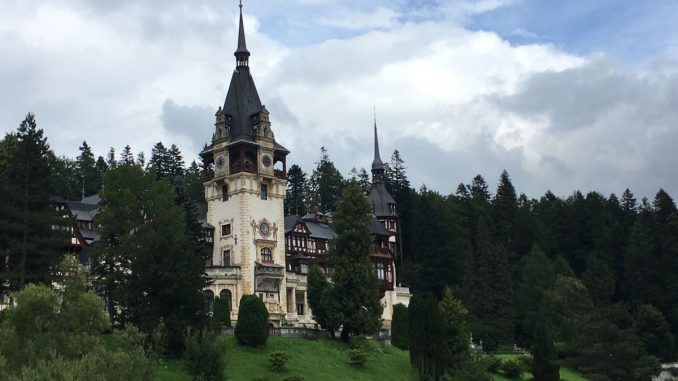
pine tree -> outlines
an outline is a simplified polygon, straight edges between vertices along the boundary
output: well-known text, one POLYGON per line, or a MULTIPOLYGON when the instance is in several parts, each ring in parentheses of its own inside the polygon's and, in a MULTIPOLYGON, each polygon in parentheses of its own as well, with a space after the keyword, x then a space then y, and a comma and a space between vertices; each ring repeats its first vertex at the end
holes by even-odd
POLYGON ((159 178, 165 178, 170 177, 170 165, 171 165, 170 161, 169 152, 161 142, 157 142, 153 147, 151 153, 151 157, 149 161, 149 167, 155 167, 156 176, 159 178))
POLYGON ((309 186, 306 174, 298 164, 294 164, 288 169, 287 176, 287 188, 285 202, 285 215, 296 215, 303 216, 307 213, 308 191, 309 186))
POLYGON ((446 287, 443 293, 443 297, 439 304, 440 314, 443 324, 446 343, 446 352, 448 357, 447 366, 453 368, 460 368, 468 362, 470 354, 469 345, 469 332, 467 326, 467 316, 468 312, 460 300, 455 298, 450 288, 446 287))
POLYGON ((372 238, 370 231, 371 217, 369 213, 369 205, 358 184, 352 182, 346 185, 333 217, 333 225, 337 234, 336 238, 330 241, 329 255, 335 270, 333 276, 333 294, 338 306, 340 321, 342 325, 341 339, 347 341, 350 334, 370 334, 376 332, 380 327, 380 318, 382 311, 382 307, 379 301, 378 281, 369 255, 372 238))
POLYGON ((648 304, 644 304, 639 307, 635 315, 635 329, 646 351, 650 354, 666 362, 672 361, 674 353, 674 337, 671 333, 670 328, 663 314, 653 306, 648 304))
POLYGON ((50 149, 42 129, 38 128, 33 114, 29 113, 21 123, 15 135, 7 135, 0 145, 0 192, 3 198, 0 204, 0 276, 0 289, 19 290, 29 283, 42 283, 49 284, 52 278, 52 271, 60 261, 61 256, 57 248, 61 243, 51 226, 59 224, 50 201, 49 184, 51 169, 49 165, 50 149))
POLYGON ((169 177, 173 180, 179 177, 184 175, 184 168, 185 164, 181 153, 178 147, 173 143, 170 148, 167 152, 169 160, 169 177))
POLYGON ((81 181, 83 197, 98 193, 101 187, 102 179, 96 165, 96 160, 90 146, 84 140, 82 144, 79 148, 80 153, 76 161, 81 181))
POLYGON ((80 199, 81 195, 81 178, 75 161, 64 156, 57 157, 50 152, 49 156, 50 178, 49 180, 50 194, 62 197, 69 200, 73 200, 80 199))
POLYGON ((483 340, 485 348, 491 350, 495 349, 498 344, 511 344, 513 339, 514 321, 512 281, 506 253, 501 246, 496 244, 492 241, 488 230, 483 219, 481 219, 476 229, 474 265, 475 269, 471 300, 472 324, 472 331, 475 336, 483 340))
POLYGON ((525 259, 521 273, 521 278, 516 291, 516 330, 518 337, 518 343, 522 345, 526 345, 532 342, 532 335, 535 331, 539 312, 538 306, 540 306, 544 292, 550 289, 555 282, 555 276, 552 264, 537 245, 534 245, 530 253, 525 259))
POLYGON ((310 204, 314 207, 318 207, 321 212, 333 211, 337 208, 337 204, 342 193, 342 189, 344 181, 342 175, 336 168, 330 159, 325 147, 321 147, 321 155, 320 160, 316 163, 316 167, 313 172, 310 179, 311 194, 314 199, 310 204))
POLYGON ((112 147, 111 147, 108 152, 106 158, 106 163, 109 169, 113 169, 116 165, 117 164, 115 156, 115 149, 112 147))
POLYGON ((132 152, 130 145, 126 145, 123 149, 122 153, 121 154, 121 159, 119 164, 126 165, 135 165, 134 156, 132 152))

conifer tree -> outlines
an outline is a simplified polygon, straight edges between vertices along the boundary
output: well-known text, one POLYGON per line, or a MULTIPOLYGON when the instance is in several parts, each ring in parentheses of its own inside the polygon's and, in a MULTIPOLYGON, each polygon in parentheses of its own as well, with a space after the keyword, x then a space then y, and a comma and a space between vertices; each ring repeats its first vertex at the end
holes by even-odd
POLYGON ((29 113, 21 123, 15 135, 7 135, 0 145, 0 192, 3 198, 0 204, 0 289, 19 290, 29 283, 42 283, 49 284, 52 278, 52 271, 59 262, 61 256, 57 248, 61 243, 51 226, 59 224, 50 201, 50 189, 49 182, 51 170, 49 163, 50 149, 42 129, 38 128, 33 114, 29 113))
POLYGON ((337 208, 337 204, 342 193, 342 189, 344 181, 341 174, 330 159, 325 147, 321 147, 321 155, 320 160, 316 163, 316 167, 313 172, 310 179, 311 194, 314 199, 311 203, 313 207, 318 207, 321 212, 333 211, 337 208))
POLYGON ((552 264, 537 245, 535 245, 525 260, 521 271, 522 275, 516 291, 516 329, 518 341, 521 345, 527 345, 532 342, 532 335, 535 331, 536 324, 539 317, 539 310, 537 306, 541 305, 543 294, 552 287, 555 282, 555 276, 552 264))
POLYGON ((265 305, 261 299, 255 295, 243 295, 240 299, 237 323, 235 329, 234 334, 239 345, 246 346, 264 346, 267 340, 269 333, 269 315, 265 305))
POLYGON ((460 300, 455 297, 448 286, 443 292, 443 297, 439 304, 440 314, 443 323, 445 339, 446 340, 447 366, 453 368, 461 368, 469 359, 470 354, 469 339, 469 332, 467 326, 467 316, 468 312, 460 300))
POLYGON ((409 308, 409 322, 410 342, 409 346, 410 358, 410 363, 417 371, 421 380, 429 379, 434 380, 439 380, 447 367, 447 361, 448 357, 444 324, 440 314, 440 310, 437 302, 432 295, 428 295, 422 296, 418 294, 414 294, 410 301, 409 308))
POLYGON ((472 322, 472 331, 475 336, 483 340, 485 347, 490 350, 494 350, 499 343, 512 344, 514 326, 513 325, 514 320, 512 281, 506 253, 501 246, 496 244, 492 241, 485 222, 481 219, 476 229, 474 264, 474 277, 471 300, 472 322))
POLYGON ((382 307, 379 301, 378 281, 372 264, 370 260, 370 246, 372 242, 370 231, 371 218, 369 205, 358 184, 352 182, 346 185, 333 217, 333 225, 338 236, 330 242, 329 256, 334 266, 333 283, 333 294, 338 306, 340 321, 342 325, 341 338, 347 341, 350 334, 370 334, 376 332, 380 327, 380 318, 382 311, 382 307))
POLYGON ((288 169, 287 176, 287 188, 285 202, 285 215, 296 215, 303 216, 307 213, 308 191, 309 186, 306 174, 298 164, 294 164, 288 169))
POLYGON ((132 152, 130 145, 126 145, 123 149, 122 153, 121 154, 121 163, 119 164, 126 165, 135 165, 134 156, 132 152))
POLYGON ((82 197, 98 193, 101 188, 102 180, 100 173, 97 169, 95 157, 89 145, 84 140, 82 144, 79 148, 80 153, 76 161, 79 173, 81 183, 82 197))

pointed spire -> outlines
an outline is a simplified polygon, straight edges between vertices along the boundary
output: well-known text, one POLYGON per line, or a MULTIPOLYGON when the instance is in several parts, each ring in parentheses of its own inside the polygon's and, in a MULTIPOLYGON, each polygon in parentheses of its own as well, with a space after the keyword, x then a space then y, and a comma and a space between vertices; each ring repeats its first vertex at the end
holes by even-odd
POLYGON ((374 109, 374 159, 372 165, 372 173, 376 170, 384 171, 384 166, 382 161, 380 157, 378 141, 377 129, 376 118, 376 106, 374 109))
POLYGON ((239 9, 240 7, 239 29, 238 42, 237 49, 234 54, 236 58, 237 67, 248 67, 248 61, 250 53, 247 49, 246 44, 243 20, 242 10, 243 6, 242 4, 242 0, 240 0, 239 9))

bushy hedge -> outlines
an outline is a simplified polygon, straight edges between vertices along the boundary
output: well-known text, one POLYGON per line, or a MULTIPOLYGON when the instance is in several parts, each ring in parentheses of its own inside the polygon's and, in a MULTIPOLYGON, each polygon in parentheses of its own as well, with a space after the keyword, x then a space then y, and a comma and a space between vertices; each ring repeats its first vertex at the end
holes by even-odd
POLYGON ((185 358, 186 366, 193 379, 202 381, 223 380, 223 376, 225 367, 225 358, 226 344, 222 341, 217 339, 217 336, 212 333, 205 332, 189 331, 186 338, 186 349, 185 358))
POLYGON ((234 332, 236 339, 239 345, 248 346, 261 346, 265 345, 269 334, 269 315, 265 305, 256 295, 243 295, 240 301, 237 323, 234 332))

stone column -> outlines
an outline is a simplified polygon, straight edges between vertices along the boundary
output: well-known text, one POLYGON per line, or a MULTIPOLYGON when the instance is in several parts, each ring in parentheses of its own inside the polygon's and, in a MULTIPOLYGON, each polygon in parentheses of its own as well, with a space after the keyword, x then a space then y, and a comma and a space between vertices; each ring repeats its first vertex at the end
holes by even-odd
POLYGON ((287 312, 291 313, 295 317, 297 316, 296 309, 296 288, 292 288, 291 297, 291 304, 292 310, 287 312))

